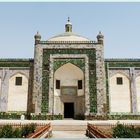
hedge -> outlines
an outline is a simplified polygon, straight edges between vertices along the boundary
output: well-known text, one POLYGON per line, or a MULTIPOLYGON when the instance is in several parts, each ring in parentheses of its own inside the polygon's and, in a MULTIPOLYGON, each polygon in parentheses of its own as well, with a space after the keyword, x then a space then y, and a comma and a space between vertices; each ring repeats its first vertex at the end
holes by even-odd
POLYGON ((12 113, 0 112, 0 119, 20 119, 22 114, 23 115, 25 116, 25 119, 32 120, 59 120, 63 119, 63 115, 60 114, 56 115, 43 114, 39 114, 37 115, 33 113, 28 114, 30 113, 22 113, 16 112, 18 113, 12 113))

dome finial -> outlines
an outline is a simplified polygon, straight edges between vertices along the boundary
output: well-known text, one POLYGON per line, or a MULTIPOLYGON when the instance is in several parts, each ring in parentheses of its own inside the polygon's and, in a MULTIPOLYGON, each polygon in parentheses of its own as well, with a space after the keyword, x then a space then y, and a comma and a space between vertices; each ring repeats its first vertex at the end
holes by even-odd
POLYGON ((67 21, 70 22, 70 18, 69 16, 67 21))
POLYGON ((72 24, 70 22, 70 17, 68 17, 67 22, 65 25, 65 32, 72 32, 72 24))

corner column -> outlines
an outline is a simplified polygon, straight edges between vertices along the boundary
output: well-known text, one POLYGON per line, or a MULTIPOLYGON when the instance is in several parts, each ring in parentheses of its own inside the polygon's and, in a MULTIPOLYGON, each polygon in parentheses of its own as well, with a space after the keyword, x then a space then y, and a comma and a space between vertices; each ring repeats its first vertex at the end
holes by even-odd
POLYGON ((96 83, 97 87, 97 114, 100 115, 105 115, 106 113, 106 103, 107 105, 106 96, 106 88, 104 87, 106 87, 105 83, 106 85, 105 78, 105 73, 104 58, 104 37, 101 33, 100 31, 99 34, 97 36, 97 43, 98 43, 96 47, 96 75, 97 79, 96 83))
POLYGON ((40 43, 39 45, 41 38, 41 36, 38 31, 37 34, 34 36, 35 40, 34 56, 34 68, 33 83, 33 101, 32 99, 33 103, 33 111, 37 114, 41 113, 41 109, 42 93, 42 49, 40 43))
POLYGON ((130 68, 130 83, 131 97, 131 109, 133 114, 137 114, 137 102, 136 91, 136 87, 135 76, 136 78, 135 73, 135 68, 131 67, 133 68, 130 68))
POLYGON ((3 68, 2 73, 2 74, 1 78, 2 76, 1 81, 1 89, 0 104, 0 112, 7 112, 8 106, 8 98, 9 84, 9 68, 3 68))

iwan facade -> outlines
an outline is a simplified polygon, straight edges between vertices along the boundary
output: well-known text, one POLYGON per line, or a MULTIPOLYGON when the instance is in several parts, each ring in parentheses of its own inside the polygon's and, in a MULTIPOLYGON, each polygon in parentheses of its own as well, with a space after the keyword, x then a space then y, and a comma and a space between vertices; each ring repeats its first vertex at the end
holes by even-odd
POLYGON ((68 18, 68 21, 65 26, 65 32, 51 38, 46 41, 41 41, 41 37, 38 32, 35 37, 34 59, 0 59, 0 112, 26 112, 38 114, 41 113, 56 115, 60 114, 65 116, 63 118, 73 118, 78 115, 83 115, 87 116, 94 115, 104 116, 108 114, 116 114, 138 115, 140 112, 140 59, 104 59, 104 37, 100 32, 97 36, 97 42, 93 41, 72 32, 72 25, 68 18))

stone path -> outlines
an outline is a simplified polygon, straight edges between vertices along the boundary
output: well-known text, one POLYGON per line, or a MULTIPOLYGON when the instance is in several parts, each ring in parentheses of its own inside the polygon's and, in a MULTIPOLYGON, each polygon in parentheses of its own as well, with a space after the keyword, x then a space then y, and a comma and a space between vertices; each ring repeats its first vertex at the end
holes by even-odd
POLYGON ((61 121, 59 120, 57 121, 58 120, 54 121, 50 124, 52 124, 52 138, 78 138, 80 139, 85 138, 83 139, 88 138, 85 134, 86 132, 87 126, 87 122, 83 121, 71 120, 65 120, 61 121))
POLYGON ((52 133, 52 137, 50 138, 80 138, 80 139, 84 138, 84 139, 89 137, 86 137, 85 132, 86 131, 53 131, 52 133))

